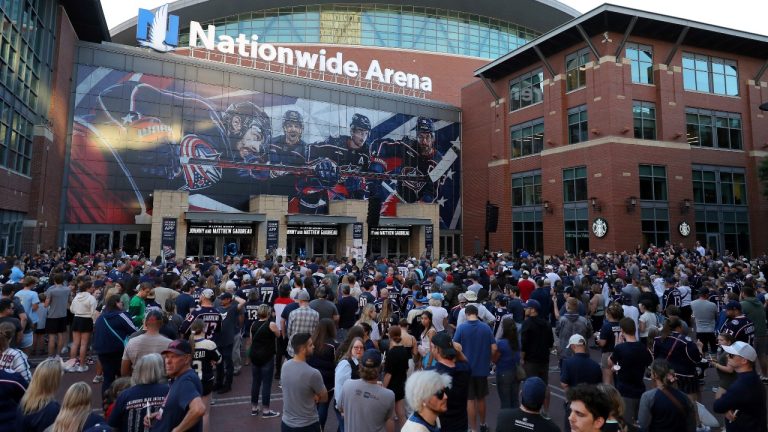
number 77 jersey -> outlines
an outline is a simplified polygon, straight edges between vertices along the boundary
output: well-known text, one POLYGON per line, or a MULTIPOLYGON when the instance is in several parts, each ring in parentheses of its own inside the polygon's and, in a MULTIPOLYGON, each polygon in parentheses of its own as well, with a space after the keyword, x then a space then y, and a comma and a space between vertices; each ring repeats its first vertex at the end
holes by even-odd
POLYGON ((223 318, 221 314, 214 307, 201 306, 189 313, 180 327, 179 332, 185 336, 189 336, 191 324, 197 319, 203 319, 203 331, 206 339, 211 339, 218 335, 220 331, 223 318))

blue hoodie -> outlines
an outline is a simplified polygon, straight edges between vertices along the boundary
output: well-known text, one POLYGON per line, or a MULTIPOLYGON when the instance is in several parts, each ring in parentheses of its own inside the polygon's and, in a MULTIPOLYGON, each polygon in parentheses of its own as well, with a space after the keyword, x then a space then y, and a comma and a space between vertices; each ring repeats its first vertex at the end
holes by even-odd
POLYGON ((122 353, 125 345, 126 337, 137 331, 130 317, 124 311, 105 311, 96 321, 94 325, 93 340, 92 348, 97 354, 122 353))

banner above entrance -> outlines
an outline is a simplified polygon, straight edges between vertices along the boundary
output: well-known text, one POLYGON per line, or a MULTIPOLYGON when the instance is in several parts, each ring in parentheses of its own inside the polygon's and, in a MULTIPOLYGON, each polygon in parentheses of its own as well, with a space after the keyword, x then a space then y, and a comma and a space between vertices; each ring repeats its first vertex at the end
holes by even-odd
POLYGON ((253 225, 220 224, 210 223, 200 223, 190 222, 188 235, 253 235, 253 225))
POLYGON ((369 232, 370 236, 377 237, 406 237, 410 236, 410 227, 372 227, 369 232))
POLYGON ((304 225, 300 226, 287 226, 287 235, 306 236, 338 236, 338 228, 335 226, 317 226, 304 225))

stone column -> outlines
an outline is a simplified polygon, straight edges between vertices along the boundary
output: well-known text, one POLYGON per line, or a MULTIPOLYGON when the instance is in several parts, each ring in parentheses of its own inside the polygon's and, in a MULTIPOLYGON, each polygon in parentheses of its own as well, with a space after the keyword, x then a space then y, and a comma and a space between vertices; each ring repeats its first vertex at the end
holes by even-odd
MULTIPOLYGON (((249 204, 249 212, 265 214, 266 220, 277 220, 279 225, 278 232, 278 248, 287 249, 287 222, 288 196, 264 195, 259 195, 251 197, 249 204)), ((267 226, 266 222, 260 222, 256 228, 255 245, 254 251, 257 258, 263 258, 267 252, 267 226)))
MULTIPOLYGON (((364 224, 363 231, 363 245, 367 245, 368 239, 368 227, 366 222, 367 216, 368 202, 364 200, 358 200, 346 199, 348 200, 331 201, 329 205, 329 215, 338 216, 354 217, 357 222, 364 224)), ((337 256, 346 256, 346 247, 353 247, 353 225, 351 224, 343 224, 339 226, 339 236, 337 240, 337 256)), ((363 253, 367 253, 364 248, 363 253)))
POLYGON ((187 226, 185 215, 189 208, 189 193, 185 191, 161 190, 155 190, 153 193, 153 209, 151 221, 151 229, 150 256, 157 256, 162 254, 162 246, 161 242, 162 234, 162 220, 165 218, 175 218, 177 221, 176 245, 175 246, 177 258, 183 257, 186 249, 187 226))
MULTIPOLYGON (((432 259, 436 258, 439 254, 440 227, 439 208, 439 204, 429 203, 414 203, 412 204, 398 204, 397 212, 399 217, 403 217, 423 219, 430 219, 433 226, 432 259)), ((425 233, 425 225, 412 226, 412 234, 410 240, 409 247, 411 256, 418 257, 424 256, 426 252, 425 233)))

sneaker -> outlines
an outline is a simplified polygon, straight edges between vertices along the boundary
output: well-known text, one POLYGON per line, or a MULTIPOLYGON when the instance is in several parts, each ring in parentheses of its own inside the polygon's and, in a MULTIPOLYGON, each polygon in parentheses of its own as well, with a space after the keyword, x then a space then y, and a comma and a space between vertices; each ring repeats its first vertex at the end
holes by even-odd
POLYGON ((480 427, 479 432, 489 432, 489 429, 487 425, 483 424, 481 424, 480 427))
POLYGON ((89 366, 87 365, 81 365, 77 368, 76 372, 77 372, 81 373, 86 372, 89 370, 89 366))
POLYGON ((266 411, 262 414, 262 418, 272 418, 280 416, 280 412, 269 410, 271 411, 266 411))
POLYGON ((87 364, 90 365, 94 365, 95 363, 95 359, 92 357, 88 357, 86 361, 87 364))
POLYGON ((258 416, 260 412, 260 408, 258 407, 256 408, 252 408, 251 411, 251 416, 258 416))
POLYGON ((93 377, 92 383, 94 383, 94 384, 103 382, 104 378, 103 375, 97 375, 93 377))
POLYGON ((73 359, 71 359, 63 363, 63 367, 66 372, 78 372, 79 364, 78 360, 73 359))
POLYGON ((765 376, 761 378, 762 383, 767 384, 768 384, 768 377, 765 377, 765 376))

